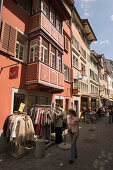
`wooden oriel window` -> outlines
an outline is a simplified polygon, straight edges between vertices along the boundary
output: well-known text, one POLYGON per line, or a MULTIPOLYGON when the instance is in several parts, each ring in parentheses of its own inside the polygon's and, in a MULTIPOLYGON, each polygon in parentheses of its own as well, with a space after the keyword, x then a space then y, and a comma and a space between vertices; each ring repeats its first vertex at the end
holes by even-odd
POLYGON ((59 51, 58 53, 57 60, 57 70, 61 72, 62 70, 62 55, 59 51))
POLYGON ((40 0, 33 0, 32 3, 32 15, 36 14, 40 9, 40 0))
POLYGON ((30 45, 30 51, 29 58, 29 62, 33 62, 37 61, 38 57, 39 50, 38 43, 38 39, 33 39, 35 40, 31 40, 30 45))
POLYGON ((59 32, 62 33, 62 25, 60 20, 59 17, 57 17, 56 22, 56 27, 59 32))
POLYGON ((55 20, 56 22, 55 13, 53 9, 51 9, 51 22, 55 27, 55 20))
POLYGON ((47 41, 43 39, 42 39, 41 52, 41 61, 46 64, 48 64, 48 53, 49 45, 47 41))
POLYGON ((56 53, 55 49, 52 45, 51 47, 51 51, 50 58, 50 66, 55 69, 55 60, 56 56, 55 58, 56 53))
POLYGON ((18 0, 17 3, 18 6, 24 11, 26 12, 24 13, 28 13, 26 14, 30 15, 31 9, 31 0, 18 0))
POLYGON ((46 0, 43 0, 43 12, 46 16, 49 20, 49 5, 46 0))

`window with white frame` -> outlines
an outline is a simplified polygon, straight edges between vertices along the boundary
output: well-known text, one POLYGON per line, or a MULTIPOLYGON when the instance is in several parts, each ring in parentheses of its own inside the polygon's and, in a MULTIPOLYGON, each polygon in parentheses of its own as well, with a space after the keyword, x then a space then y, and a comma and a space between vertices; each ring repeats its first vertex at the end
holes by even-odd
POLYGON ((45 17, 49 18, 49 6, 47 2, 45 1, 47 0, 43 0, 43 13, 47 16, 45 17))
POLYGON ((42 40, 41 53, 41 61, 47 64, 48 64, 48 42, 43 39, 42 40))
POLYGON ((74 52, 73 54, 73 67, 74 67, 78 69, 78 57, 74 52))
POLYGON ((31 40, 30 45, 30 51, 29 58, 29 62, 33 62, 37 60, 38 54, 39 53, 38 46, 38 39, 33 39, 35 40, 31 40))
POLYGON ((55 27, 55 13, 53 9, 51 11, 51 22, 55 27))
POLYGON ((40 0, 33 0, 32 3, 32 15, 36 14, 39 10, 40 4, 40 0))
POLYGON ((57 29, 61 34, 62 30, 62 25, 60 20, 57 16, 56 23, 56 27, 57 29))
POLYGON ((68 66, 64 64, 64 79, 65 81, 69 81, 69 67, 68 66))
POLYGON ((15 58, 22 61, 27 62, 27 38, 23 36, 19 31, 17 34, 16 48, 16 51, 15 58))
POLYGON ((20 43, 17 41, 16 44, 16 58, 22 60, 23 60, 24 56, 24 46, 20 43))
POLYGON ((84 75, 85 75, 86 71, 85 64, 81 63, 81 74, 84 75))
POLYGON ((52 46, 51 45, 51 49, 50 60, 50 66, 55 69, 55 54, 56 52, 54 47, 52 46))
POLYGON ((58 52, 57 61, 57 70, 61 72, 62 70, 62 58, 61 60, 62 56, 60 52, 58 52))

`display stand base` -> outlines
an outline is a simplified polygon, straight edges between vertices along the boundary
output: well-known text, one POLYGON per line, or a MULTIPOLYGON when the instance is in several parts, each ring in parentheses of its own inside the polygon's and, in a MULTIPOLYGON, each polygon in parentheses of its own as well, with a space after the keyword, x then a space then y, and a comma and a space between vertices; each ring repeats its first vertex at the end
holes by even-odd
POLYGON ((30 147, 30 149, 23 147, 25 146, 21 146, 19 147, 9 151, 8 154, 14 158, 19 159, 28 155, 29 153, 30 155, 30 151, 32 150, 30 147))
POLYGON ((61 143, 58 145, 60 149, 67 150, 71 148, 71 145, 67 143, 61 143))

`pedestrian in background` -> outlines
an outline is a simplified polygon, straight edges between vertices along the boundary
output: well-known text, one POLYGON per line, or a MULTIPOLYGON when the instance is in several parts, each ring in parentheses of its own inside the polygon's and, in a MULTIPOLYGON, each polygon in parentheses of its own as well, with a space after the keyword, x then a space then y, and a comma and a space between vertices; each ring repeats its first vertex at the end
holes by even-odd
POLYGON ((62 132, 63 118, 63 113, 64 113, 62 108, 61 107, 61 103, 58 99, 58 101, 56 101, 56 103, 54 111, 54 120, 55 134, 55 140, 57 144, 63 143, 62 142, 62 132))
POLYGON ((84 107, 82 111, 81 116, 83 117, 83 121, 85 124, 86 118, 85 120, 86 112, 86 107, 84 107))
POLYGON ((111 105, 112 106, 108 106, 109 116, 109 123, 111 123, 112 122, 113 124, 113 106, 111 105))
POLYGON ((73 109, 69 109, 68 112, 67 120, 68 126, 68 132, 71 138, 71 145, 70 158, 69 162, 72 163, 74 162, 75 158, 77 158, 77 149, 76 142, 79 135, 79 117, 78 119, 77 114, 73 109))

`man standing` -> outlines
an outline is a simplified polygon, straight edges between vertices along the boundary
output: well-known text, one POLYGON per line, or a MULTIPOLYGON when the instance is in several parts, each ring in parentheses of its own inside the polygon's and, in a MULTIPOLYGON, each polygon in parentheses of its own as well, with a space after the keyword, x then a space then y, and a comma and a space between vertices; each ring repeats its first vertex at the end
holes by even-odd
POLYGON ((56 100, 56 105, 54 111, 54 119, 55 133, 55 140, 57 144, 60 144, 62 141, 62 131, 63 117, 63 109, 61 107, 61 103, 59 99, 57 102, 56 100))

